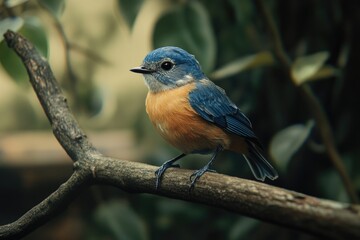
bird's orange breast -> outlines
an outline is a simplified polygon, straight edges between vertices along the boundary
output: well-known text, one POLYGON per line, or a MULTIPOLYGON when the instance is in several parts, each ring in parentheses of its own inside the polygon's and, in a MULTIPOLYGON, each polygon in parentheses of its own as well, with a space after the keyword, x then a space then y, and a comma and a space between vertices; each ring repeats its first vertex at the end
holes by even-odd
POLYGON ((146 99, 146 110, 153 125, 166 140, 175 147, 186 153, 210 151, 216 149, 217 146, 221 145, 226 149, 232 150, 233 146, 232 136, 225 132, 220 128, 213 124, 205 120, 195 112, 189 103, 188 96, 189 92, 195 87, 195 83, 191 83, 174 89, 155 93, 149 92, 146 99))

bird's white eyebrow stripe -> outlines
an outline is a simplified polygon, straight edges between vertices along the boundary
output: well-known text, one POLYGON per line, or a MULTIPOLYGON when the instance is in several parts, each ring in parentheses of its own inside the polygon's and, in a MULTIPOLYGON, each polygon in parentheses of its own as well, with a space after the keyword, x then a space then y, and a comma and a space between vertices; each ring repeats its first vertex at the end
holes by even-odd
POLYGON ((180 86, 180 85, 184 85, 186 84, 194 81, 194 77, 188 74, 189 75, 185 75, 184 78, 180 79, 176 81, 176 84, 180 86))

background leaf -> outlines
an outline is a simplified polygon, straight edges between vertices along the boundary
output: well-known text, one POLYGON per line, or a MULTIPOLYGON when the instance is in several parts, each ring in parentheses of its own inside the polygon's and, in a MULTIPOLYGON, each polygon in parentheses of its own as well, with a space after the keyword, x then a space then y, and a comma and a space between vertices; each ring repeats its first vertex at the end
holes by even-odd
POLYGON ((154 48, 172 45, 180 47, 184 49, 195 56, 200 63, 204 72, 209 72, 213 69, 215 62, 216 51, 215 38, 207 11, 201 3, 197 1, 189 1, 184 5, 180 5, 170 12, 161 17, 156 26, 154 33, 154 48))
POLYGON ((20 17, 11 17, 7 18, 0 20, 0 41, 1 43, 4 38, 3 35, 7 30, 11 30, 15 32, 16 32, 23 26, 24 22, 22 18, 20 17))
POLYGON ((251 218, 245 217, 241 217, 240 219, 236 221, 234 225, 233 225, 229 234, 229 239, 232 240, 243 239, 250 235, 249 233, 255 229, 259 224, 260 223, 259 220, 258 220, 251 218))
POLYGON ((262 66, 273 64, 274 60, 272 56, 269 52, 265 51, 263 52, 262 52, 247 56, 233 61, 229 63, 217 70, 212 73, 210 78, 213 80, 221 79, 233 76, 234 75, 246 70, 257 67, 264 67, 262 66))
POLYGON ((28 2, 28 0, 5 0, 4 3, 6 7, 10 8, 15 7, 22 4, 26 2, 28 2))
POLYGON ((40 0, 40 3, 44 5, 52 14, 58 17, 60 17, 62 14, 65 8, 65 1, 63 0, 40 0))
MULTIPOLYGON (((0 62, 6 71, 16 82, 21 83, 27 81, 28 77, 25 68, 20 60, 14 52, 8 47, 4 41, 0 43, 0 62)), ((26 37, 27 39, 31 41, 40 52, 43 56, 47 57, 48 52, 48 48, 47 37, 44 29, 40 21, 35 17, 25 19, 24 26, 20 29, 19 33, 26 37)))
POLYGON ((283 171, 285 171, 291 158, 298 150, 303 144, 308 137, 314 125, 315 124, 313 120, 309 120, 306 125, 302 124, 296 124, 288 127, 282 130, 275 134, 270 143, 270 154, 272 158, 276 161, 278 167, 283 171))
POLYGON ((321 191, 321 193, 325 198, 345 202, 349 202, 349 199, 341 181, 339 174, 333 169, 326 169, 328 170, 323 170, 319 175, 317 186, 321 191), (334 189, 338 189, 335 192, 334 189), (332 187, 327 187, 330 186, 332 187))
POLYGON ((88 239, 113 239, 136 240, 142 240, 147 239, 147 234, 145 226, 141 219, 137 215, 125 201, 111 201, 101 205, 95 211, 93 216, 93 220, 96 224, 96 228, 90 230, 88 235, 88 239))
POLYGON ((121 13, 125 19, 125 20, 130 28, 132 28, 135 21, 137 15, 140 9, 142 4, 143 4, 143 0, 117 0, 118 4, 121 13))
POLYGON ((335 77, 340 75, 340 71, 336 68, 329 66, 324 65, 321 69, 320 69, 313 75, 308 78, 307 80, 310 81, 314 81, 323 79, 331 77, 335 77))
POLYGON ((328 58, 330 53, 326 52, 319 52, 314 54, 302 57, 297 58, 294 62, 291 69, 291 73, 294 79, 296 84, 299 85, 310 79, 312 77, 322 68, 325 62, 328 58))

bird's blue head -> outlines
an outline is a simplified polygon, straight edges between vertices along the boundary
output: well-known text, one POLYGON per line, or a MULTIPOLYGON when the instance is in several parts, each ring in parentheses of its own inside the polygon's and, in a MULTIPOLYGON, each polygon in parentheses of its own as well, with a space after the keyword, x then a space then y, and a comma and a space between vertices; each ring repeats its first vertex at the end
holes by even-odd
POLYGON ((133 72, 143 74, 146 84, 151 92, 158 92, 175 88, 206 78, 198 62, 193 55, 190 54, 181 48, 168 46, 156 49, 149 53, 145 58, 141 66, 130 69, 133 72))

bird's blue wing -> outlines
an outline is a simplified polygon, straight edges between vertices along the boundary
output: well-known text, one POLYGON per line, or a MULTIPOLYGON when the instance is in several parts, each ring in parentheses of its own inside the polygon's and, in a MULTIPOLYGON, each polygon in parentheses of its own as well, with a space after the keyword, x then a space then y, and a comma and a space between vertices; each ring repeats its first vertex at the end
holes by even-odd
POLYGON ((232 133, 248 138, 257 139, 252 129, 251 123, 249 120, 237 107, 226 95, 224 90, 217 86, 209 80, 202 80, 197 83, 195 88, 189 94, 189 100, 190 104, 195 111, 203 118, 208 121, 213 123, 225 130, 232 133))

